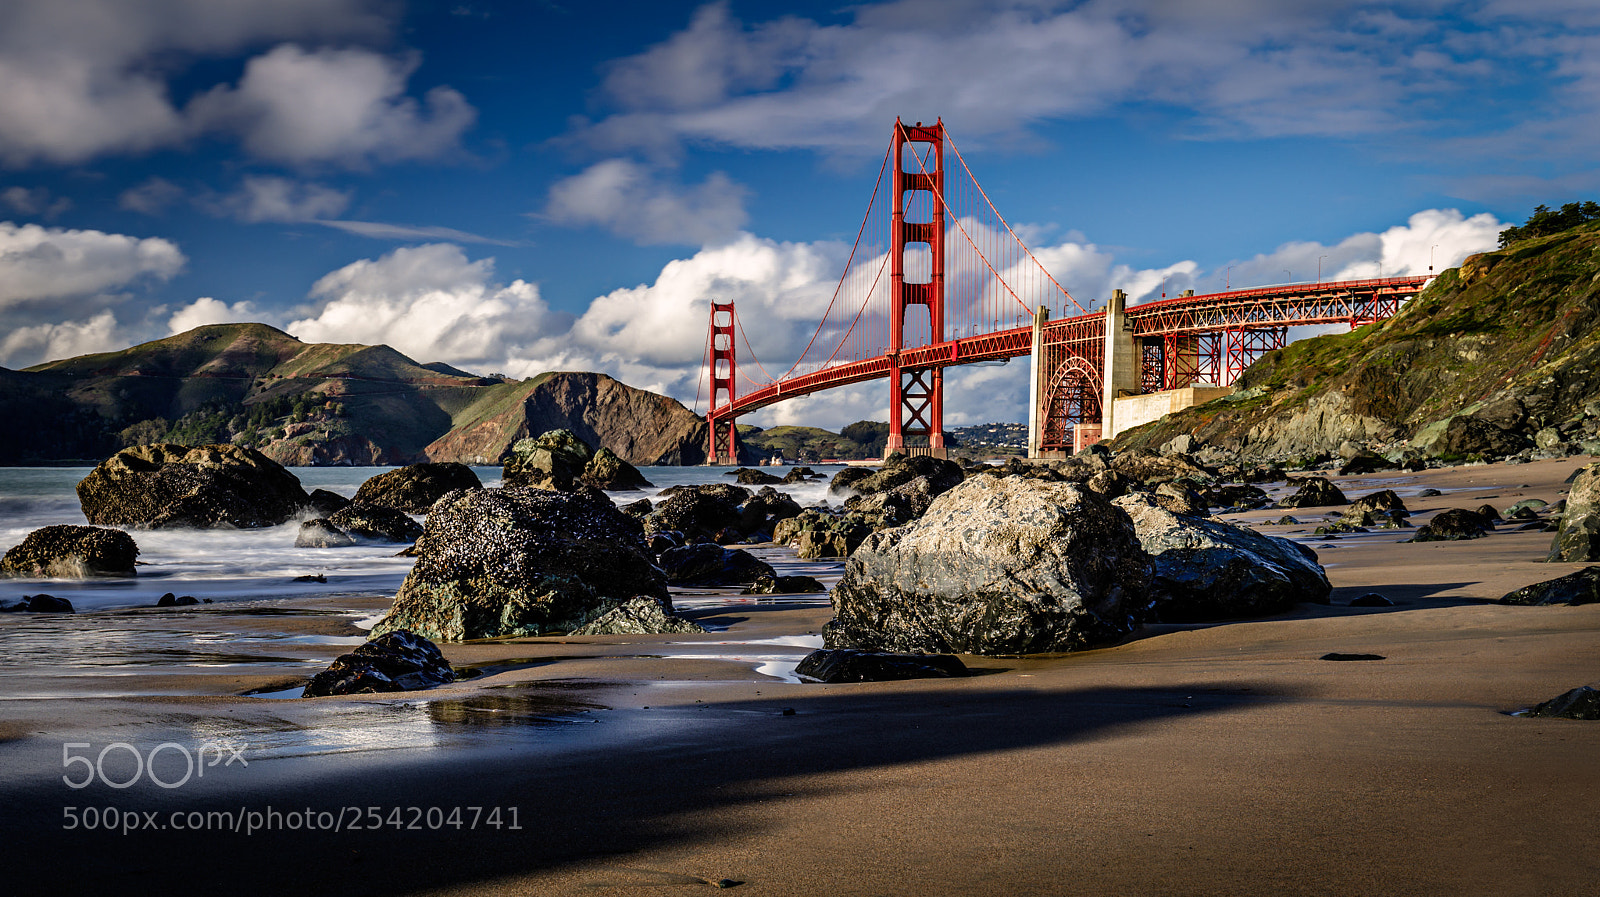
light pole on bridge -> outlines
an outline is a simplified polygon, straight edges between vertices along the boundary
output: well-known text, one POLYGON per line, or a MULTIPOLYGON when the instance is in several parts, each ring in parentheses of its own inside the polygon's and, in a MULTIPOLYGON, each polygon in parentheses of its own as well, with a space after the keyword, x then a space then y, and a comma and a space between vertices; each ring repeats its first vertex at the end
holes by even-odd
POLYGON ((1328 257, 1327 255, 1322 255, 1318 257, 1318 282, 1320 285, 1322 278, 1322 273, 1321 275, 1322 265, 1322 260, 1328 257))

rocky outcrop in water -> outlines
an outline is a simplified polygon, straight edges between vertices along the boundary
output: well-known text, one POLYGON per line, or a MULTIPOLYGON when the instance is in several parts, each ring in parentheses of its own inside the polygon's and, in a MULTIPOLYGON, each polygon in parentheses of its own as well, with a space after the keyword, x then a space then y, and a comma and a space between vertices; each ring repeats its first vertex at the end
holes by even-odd
POLYGON ((354 502, 391 507, 410 514, 426 514, 437 499, 453 490, 481 488, 481 482, 473 471, 465 465, 457 463, 420 463, 406 466, 371 477, 361 484, 355 496, 354 502))
POLYGON ((8 550, 0 560, 0 575, 76 579, 100 576, 134 576, 136 560, 139 550, 133 538, 121 530, 80 525, 52 525, 31 532, 17 545, 8 550))
POLYGON ((373 541, 397 543, 412 543, 422 536, 424 528, 404 512, 394 508, 364 503, 357 501, 328 518, 329 523, 350 536, 373 541))
POLYGON ((29 613, 62 613, 69 614, 74 613, 74 608, 70 601, 47 594, 37 594, 32 596, 24 595, 19 600, 12 602, 0 601, 0 613, 10 613, 14 612, 29 613))
POLYGON ((820 593, 826 591, 826 587, 813 577, 801 575, 780 576, 763 574, 758 576, 742 593, 747 595, 820 593))
POLYGON ((301 696, 308 697, 422 690, 454 682, 454 673, 437 646, 426 638, 405 630, 396 630, 378 636, 335 660, 329 668, 315 675, 305 688, 301 696))
POLYGON ((824 633, 827 647, 915 653, 1019 654, 1070 651, 1115 641, 1132 631, 1147 611, 1151 564, 1127 515, 1097 495, 1075 485, 1043 483, 1016 478, 975 477, 938 497, 920 521, 874 534, 848 558, 844 576, 833 592, 836 616, 824 633))
POLYGON ((346 547, 356 544, 356 540, 327 519, 315 518, 301 523, 294 543, 296 548, 335 548, 346 547))
POLYGON ((742 518, 740 506, 751 499, 749 490, 727 484, 711 484, 674 487, 664 491, 655 508, 645 520, 645 528, 651 532, 677 531, 692 541, 718 541, 728 533, 736 537, 743 534, 739 528, 742 518))
POLYGON ((231 445, 211 445, 192 448, 179 445, 157 444, 123 449, 98 466, 76 486, 82 509, 91 525, 159 528, 231 526, 241 528, 272 526, 286 522, 307 507, 309 499, 296 477, 283 467, 255 450, 231 445))
POLYGON ((1149 496, 1134 494, 1115 499, 1113 504, 1129 514, 1142 547, 1154 558, 1150 592, 1156 616, 1164 622, 1197 622, 1280 613, 1301 602, 1329 604, 1332 588, 1314 553, 1289 539, 1263 535, 1241 527, 1179 515, 1161 506, 1149 496))
POLYGON ((655 597, 638 597, 617 605, 591 622, 571 633, 576 636, 591 635, 654 634, 679 634, 702 633, 707 631, 704 627, 674 613, 671 604, 663 599, 655 597))
POLYGON ((533 635, 577 630, 621 602, 640 596, 669 599, 665 578, 643 549, 643 530, 638 521, 618 511, 603 495, 527 488, 499 488, 450 493, 435 504, 418 545, 418 559, 398 593, 389 613, 374 628, 375 634, 404 628, 441 641, 533 635))
POLYGON ((503 466, 503 479, 506 486, 529 486, 560 491, 572 491, 582 484, 605 490, 632 490, 648 488, 652 485, 631 465, 606 448, 596 450, 571 431, 562 429, 543 433, 535 438, 519 440, 507 453, 503 466))

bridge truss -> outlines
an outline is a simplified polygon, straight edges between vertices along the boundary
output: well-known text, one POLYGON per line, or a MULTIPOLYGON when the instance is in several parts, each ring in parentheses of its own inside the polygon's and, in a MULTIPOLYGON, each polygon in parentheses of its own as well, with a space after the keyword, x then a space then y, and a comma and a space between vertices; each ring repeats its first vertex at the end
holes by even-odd
POLYGON ((750 346, 733 304, 713 304, 706 360, 711 387, 709 463, 737 463, 736 417, 787 399, 876 379, 890 380, 890 450, 943 455, 943 368, 1038 353, 1041 451, 1070 449, 1075 426, 1099 423, 1107 402, 1124 392, 1150 392, 1201 383, 1228 385, 1262 353, 1285 345, 1289 326, 1343 323, 1352 327, 1390 317, 1428 281, 1419 276, 1287 285, 1169 298, 1113 311, 1113 326, 1107 326, 1107 308, 1090 311, 1069 294, 1011 229, 976 182, 941 122, 928 126, 898 122, 844 273, 801 358, 782 374, 755 381, 735 360, 735 338, 750 346), (1131 355, 1107 368, 1108 346, 1127 340, 1131 355))

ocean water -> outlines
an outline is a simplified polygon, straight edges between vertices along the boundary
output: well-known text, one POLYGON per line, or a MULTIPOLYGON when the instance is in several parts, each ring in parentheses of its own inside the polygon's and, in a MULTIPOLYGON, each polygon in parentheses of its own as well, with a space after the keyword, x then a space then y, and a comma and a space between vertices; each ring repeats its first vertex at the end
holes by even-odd
MULTIPOLYGON (((394 556, 403 546, 383 543, 332 549, 295 548, 299 520, 276 527, 244 530, 224 529, 128 530, 138 545, 140 566, 136 577, 83 580, 0 579, 0 601, 45 591, 69 600, 80 613, 151 605, 167 592, 220 602, 348 595, 393 595, 409 571, 414 559, 394 556), (327 583, 292 581, 305 575, 322 575, 327 583)), ((74 487, 92 468, 0 468, 0 553, 21 542, 30 531, 52 524, 86 524, 74 487)), ((673 485, 732 482, 728 467, 649 467, 640 470, 653 485, 650 489, 609 493, 619 504, 656 496, 673 485)), ((321 487, 351 498, 366 479, 393 468, 368 467, 290 468, 308 492, 321 487)), ((825 502, 827 483, 839 466, 812 466, 826 477, 807 483, 777 487, 804 506, 825 502)), ((499 467, 473 468, 486 487, 501 485, 499 467)), ((789 468, 771 468, 779 476, 789 468)))

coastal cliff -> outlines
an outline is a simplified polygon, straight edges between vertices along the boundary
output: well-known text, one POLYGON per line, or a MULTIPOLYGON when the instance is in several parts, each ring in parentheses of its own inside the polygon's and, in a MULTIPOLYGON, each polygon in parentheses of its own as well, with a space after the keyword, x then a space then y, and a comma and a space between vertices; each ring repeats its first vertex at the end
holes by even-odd
POLYGON ((1452 460, 1475 456, 1504 457, 1523 452, 1565 454, 1595 445, 1600 400, 1600 224, 1589 224, 1552 235, 1516 242, 1502 250, 1471 256, 1459 268, 1445 271, 1393 318, 1349 332, 1304 340, 1266 354, 1242 374, 1234 394, 1119 435, 1115 448, 1156 448, 1185 433, 1205 445, 1256 457, 1293 458, 1337 452, 1349 443, 1452 460))

